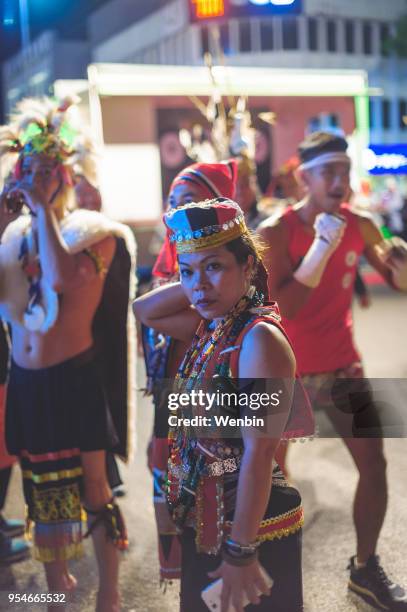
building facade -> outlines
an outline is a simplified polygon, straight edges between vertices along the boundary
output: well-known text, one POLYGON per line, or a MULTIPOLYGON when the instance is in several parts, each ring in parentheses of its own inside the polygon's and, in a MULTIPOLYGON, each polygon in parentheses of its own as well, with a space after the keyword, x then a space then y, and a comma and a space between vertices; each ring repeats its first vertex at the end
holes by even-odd
MULTIPOLYGON (((368 72, 371 92, 370 103, 370 142, 384 144, 407 143, 407 61, 386 53, 385 44, 390 35, 394 34, 397 21, 407 13, 407 0, 304 0, 301 14, 294 16, 275 16, 267 18, 221 19, 215 23, 190 23, 187 0, 174 0, 141 21, 131 23, 117 20, 120 7, 126 0, 112 0, 88 19, 93 62, 202 65, 203 54, 208 50, 216 57, 221 46, 229 65, 287 68, 363 69, 368 72), (102 19, 116 25, 102 42, 98 36, 102 19)), ((335 116, 315 117, 316 121, 335 124, 335 116)))
POLYGON ((16 102, 24 97, 33 96, 50 95, 55 79, 71 79, 86 78, 86 73, 90 58, 90 51, 87 41, 63 39, 54 31, 43 31, 27 48, 23 49, 3 64, 2 75, 2 81, 4 96, 3 105, 6 115, 12 110, 16 102))

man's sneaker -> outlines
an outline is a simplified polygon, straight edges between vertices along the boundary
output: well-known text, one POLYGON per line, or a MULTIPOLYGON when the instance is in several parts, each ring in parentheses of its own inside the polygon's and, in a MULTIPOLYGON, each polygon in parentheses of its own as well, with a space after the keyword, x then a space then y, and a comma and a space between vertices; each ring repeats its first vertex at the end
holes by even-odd
POLYGON ((30 555, 30 546, 25 540, 21 539, 12 539, 0 534, 0 565, 7 565, 27 559, 30 555))
POLYGON ((5 519, 0 513, 0 530, 5 536, 10 537, 17 537, 23 535, 25 530, 25 525, 24 521, 13 519, 5 519))
POLYGON ((360 597, 374 608, 380 610, 395 612, 407 611, 407 595, 404 589, 390 580, 381 566, 379 557, 371 554, 365 566, 356 569, 355 562, 355 557, 351 558, 348 567, 350 571, 349 589, 360 597))

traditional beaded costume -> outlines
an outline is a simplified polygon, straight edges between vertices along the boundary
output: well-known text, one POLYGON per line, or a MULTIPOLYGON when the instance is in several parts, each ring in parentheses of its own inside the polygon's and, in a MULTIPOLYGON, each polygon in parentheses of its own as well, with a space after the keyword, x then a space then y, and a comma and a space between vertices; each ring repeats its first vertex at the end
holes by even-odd
MULTIPOLYGON (((191 433, 191 429, 178 424, 170 430, 171 447, 168 468, 168 502, 175 522, 181 530, 187 525, 195 529, 197 552, 218 553, 224 537, 230 530, 233 518, 240 464, 244 449, 242 438, 226 439, 221 435, 207 438, 191 433)), ((203 320, 177 374, 175 389, 179 392, 202 388, 203 384, 220 377, 224 380, 239 379, 238 364, 240 350, 244 335, 261 320, 281 328, 277 306, 273 304, 263 304, 264 297, 253 286, 248 295, 243 296, 236 305, 216 327, 203 320)), ((165 222, 172 232, 171 238, 177 246, 177 251, 184 253, 199 251, 229 242, 247 231, 239 206, 230 200, 222 199, 187 205, 169 212, 165 217, 165 222)), ((260 525, 257 538, 259 542, 287 536, 299 530, 303 522, 303 512, 299 496, 286 482, 282 473, 276 464, 273 473, 273 484, 270 502, 263 520, 260 525)), ((292 414, 285 433, 286 437, 312 435, 313 423, 308 404, 303 396, 304 405, 300 420, 292 414)), ((188 406, 186 413, 191 414, 188 406)))

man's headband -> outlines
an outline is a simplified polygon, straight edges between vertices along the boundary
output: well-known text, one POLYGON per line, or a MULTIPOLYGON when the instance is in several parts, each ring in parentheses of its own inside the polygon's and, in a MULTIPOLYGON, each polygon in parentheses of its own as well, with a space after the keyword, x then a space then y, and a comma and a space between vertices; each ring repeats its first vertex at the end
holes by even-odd
POLYGON ((299 167, 300 170, 307 170, 323 165, 331 163, 340 162, 344 163, 351 164, 351 160, 349 156, 344 152, 327 152, 319 155, 307 161, 302 163, 299 167))

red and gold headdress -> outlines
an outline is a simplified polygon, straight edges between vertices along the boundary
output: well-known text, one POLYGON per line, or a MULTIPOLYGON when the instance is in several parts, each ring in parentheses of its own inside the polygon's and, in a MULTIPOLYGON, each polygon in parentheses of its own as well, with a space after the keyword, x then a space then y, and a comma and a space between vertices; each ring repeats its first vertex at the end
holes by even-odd
POLYGON ((175 244, 177 254, 198 252, 210 248, 221 246, 248 232, 246 225, 243 212, 237 203, 227 198, 217 198, 197 203, 190 203, 178 208, 171 209, 164 216, 164 221, 170 232, 170 241, 175 244))
MULTIPOLYGON (((195 188, 199 189, 200 197, 202 200, 206 198, 223 197, 233 199, 235 194, 237 174, 237 166, 235 160, 229 160, 225 162, 215 163, 197 163, 183 169, 174 179, 170 188, 170 193, 179 185, 188 185, 193 184, 195 188)), ((167 234, 164 242, 153 269, 153 276, 168 280, 173 277, 177 270, 177 264, 175 242, 170 242, 167 234)))

